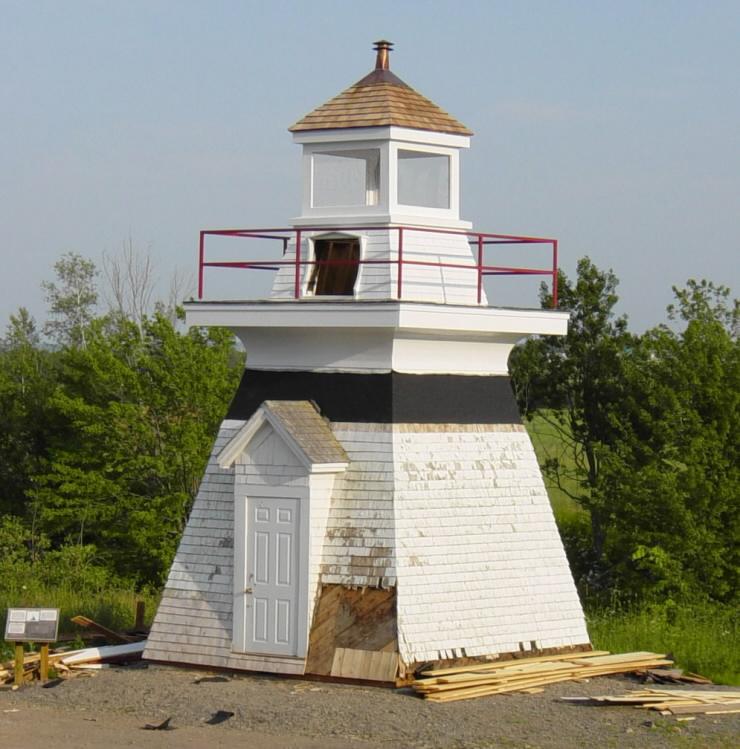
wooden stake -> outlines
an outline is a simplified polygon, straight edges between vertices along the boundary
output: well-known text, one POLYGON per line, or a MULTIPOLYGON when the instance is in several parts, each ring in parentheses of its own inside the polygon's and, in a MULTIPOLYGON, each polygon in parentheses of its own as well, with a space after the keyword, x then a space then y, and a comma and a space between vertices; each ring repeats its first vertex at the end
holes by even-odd
POLYGON ((43 684, 48 680, 49 664, 49 644, 44 642, 41 646, 40 655, 40 680, 43 684))
POLYGON ((15 670, 14 679, 16 685, 21 686, 24 682, 24 646, 22 642, 15 642, 15 670))
POLYGON ((145 610, 145 601, 136 601, 135 620, 135 624, 134 626, 135 630, 140 630, 144 628, 145 610))

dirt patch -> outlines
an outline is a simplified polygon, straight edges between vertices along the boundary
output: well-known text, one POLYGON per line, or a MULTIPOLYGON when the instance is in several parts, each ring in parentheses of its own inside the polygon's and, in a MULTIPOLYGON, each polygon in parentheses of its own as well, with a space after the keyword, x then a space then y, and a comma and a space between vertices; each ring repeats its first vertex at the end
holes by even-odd
POLYGON ((6 739, 13 724, 23 727, 23 743, 30 748, 54 745, 46 735, 55 719, 62 722, 65 741, 55 745, 105 746, 109 749, 126 746, 218 746, 283 747, 333 749, 411 748, 416 749, 571 748, 578 747, 644 747, 648 740, 651 749, 663 747, 736 747, 740 733, 740 715, 697 716, 695 721, 684 723, 647 711, 630 708, 574 706, 557 701, 557 697, 623 693, 637 684, 623 677, 599 678, 585 684, 568 683, 553 685, 538 695, 501 695, 448 704, 435 704, 418 699, 407 691, 249 675, 211 675, 203 671, 151 665, 144 669, 117 668, 100 671, 95 677, 74 679, 49 690, 37 686, 0 694, 0 722, 6 739), (141 731, 143 724, 160 722, 170 716, 174 732, 141 731), (235 713, 218 726, 205 723, 219 710, 235 713))

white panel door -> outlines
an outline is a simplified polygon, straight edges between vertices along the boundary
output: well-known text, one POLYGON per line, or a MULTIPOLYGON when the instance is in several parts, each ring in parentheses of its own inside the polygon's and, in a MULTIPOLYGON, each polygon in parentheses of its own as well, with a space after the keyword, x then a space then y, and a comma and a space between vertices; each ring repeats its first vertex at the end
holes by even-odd
POLYGON ((294 498, 247 497, 247 537, 245 607, 245 652, 281 655, 297 655, 298 585, 299 500, 294 498))

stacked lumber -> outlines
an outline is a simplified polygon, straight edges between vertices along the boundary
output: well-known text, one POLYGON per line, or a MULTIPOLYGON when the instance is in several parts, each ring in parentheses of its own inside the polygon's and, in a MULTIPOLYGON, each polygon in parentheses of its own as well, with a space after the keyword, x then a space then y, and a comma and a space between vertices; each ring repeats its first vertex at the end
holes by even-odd
MULTIPOLYGON (((66 650, 50 653, 48 659, 50 667, 54 669, 58 676, 63 678, 74 677, 79 669, 94 668, 110 663, 127 662, 140 659, 147 641, 141 641, 122 645, 106 646, 70 651, 66 650)), ((40 662, 40 653, 27 653, 24 657, 24 681, 32 681, 39 676, 40 662)), ((14 661, 11 660, 0 665, 0 684, 12 681, 14 677, 14 661)))
MULTIPOLYGON (((24 681, 32 681, 39 676, 40 666, 40 653, 26 653, 24 656, 24 681)), ((59 672, 66 672, 70 670, 61 663, 62 659, 68 656, 81 651, 74 651, 62 650, 58 652, 53 652, 49 654, 48 659, 49 666, 59 672)), ((7 662, 0 664, 0 684, 14 680, 14 660, 8 660, 7 662)))
POLYGON ((592 697, 562 697, 563 701, 582 704, 611 706, 616 705, 626 705, 659 711, 663 715, 707 714, 714 715, 732 713, 740 713, 740 691, 724 691, 710 690, 694 691, 686 689, 661 690, 657 689, 646 689, 644 690, 634 690, 624 695, 616 696, 608 695, 592 697))
POLYGON ((448 702, 496 694, 515 693, 534 693, 549 684, 566 681, 587 679, 593 677, 633 672, 673 664, 665 655, 648 652, 637 652, 612 655, 605 651, 532 657, 506 661, 423 671, 411 685, 416 692, 427 699, 439 702, 448 702))
POLYGON ((638 676, 643 677, 645 681, 660 684, 693 684, 710 685, 714 683, 711 680, 705 677, 689 672, 685 672, 681 669, 677 668, 671 669, 662 669, 652 669, 642 672, 636 672, 638 676))

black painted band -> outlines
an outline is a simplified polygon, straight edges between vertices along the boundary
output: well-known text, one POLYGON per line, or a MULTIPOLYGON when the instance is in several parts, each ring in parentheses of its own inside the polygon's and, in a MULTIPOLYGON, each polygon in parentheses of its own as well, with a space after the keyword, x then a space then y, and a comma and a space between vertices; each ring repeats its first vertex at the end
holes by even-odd
POLYGON ((294 371, 267 371, 246 369, 226 418, 248 420, 265 400, 308 400, 316 403, 323 415, 335 422, 377 423, 521 424, 520 417, 508 376, 422 375, 396 373, 372 374, 330 373, 294 371))

